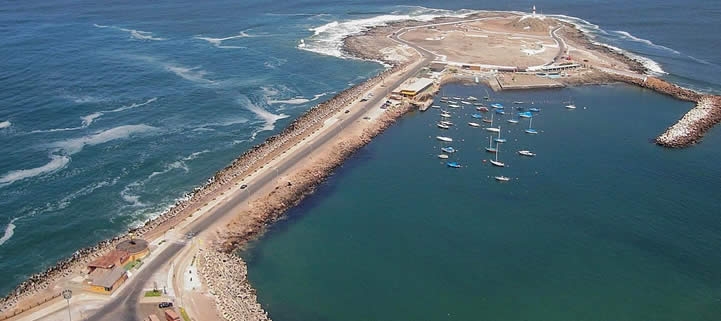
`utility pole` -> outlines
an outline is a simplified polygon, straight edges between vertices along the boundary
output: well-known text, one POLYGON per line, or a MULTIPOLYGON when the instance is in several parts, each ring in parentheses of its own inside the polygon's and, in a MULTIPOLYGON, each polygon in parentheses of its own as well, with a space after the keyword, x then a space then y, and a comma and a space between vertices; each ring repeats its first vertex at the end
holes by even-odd
POLYGON ((72 297, 72 291, 68 289, 66 289, 62 291, 62 295, 65 300, 66 298, 68 308, 68 312, 69 320, 72 321, 70 306, 70 300, 72 297))

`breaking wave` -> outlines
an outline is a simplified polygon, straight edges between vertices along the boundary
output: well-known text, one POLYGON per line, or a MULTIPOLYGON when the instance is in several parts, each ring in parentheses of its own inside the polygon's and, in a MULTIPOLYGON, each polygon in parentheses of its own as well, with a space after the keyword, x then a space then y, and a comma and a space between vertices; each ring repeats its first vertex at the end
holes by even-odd
POLYGON ((623 31, 617 31, 610 33, 604 30, 597 25, 583 19, 564 15, 549 15, 549 16, 573 25, 579 30, 591 38, 594 44, 606 47, 614 51, 642 64, 650 73, 658 75, 667 74, 663 69, 660 64, 653 60, 636 53, 631 52, 609 44, 604 42, 614 42, 626 40, 630 40, 636 42, 643 43, 657 49, 663 49, 679 54, 675 50, 655 44, 648 40, 635 37, 628 33, 623 31))
POLYGON ((342 43, 343 39, 351 35, 359 34, 372 27, 386 25, 393 22, 406 20, 429 21, 439 17, 464 17, 479 11, 469 10, 459 10, 455 11, 438 9, 432 9, 421 7, 412 7, 409 13, 388 14, 368 18, 357 19, 345 21, 334 21, 308 30, 313 32, 312 36, 300 42, 297 48, 321 54, 342 58, 349 58, 342 53, 342 43))
POLYGON ((130 29, 113 26, 94 24, 95 27, 100 28, 109 28, 126 32, 128 32, 132 38, 139 40, 160 41, 166 40, 165 38, 155 37, 152 32, 143 31, 134 29, 130 29))

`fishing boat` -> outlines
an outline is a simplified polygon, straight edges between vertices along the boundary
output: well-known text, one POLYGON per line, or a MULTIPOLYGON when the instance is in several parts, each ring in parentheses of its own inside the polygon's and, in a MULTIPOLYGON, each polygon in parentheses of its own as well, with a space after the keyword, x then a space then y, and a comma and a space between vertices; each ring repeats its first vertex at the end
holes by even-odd
POLYGON ((480 114, 475 113, 471 115, 472 118, 477 119, 481 119, 482 117, 482 115, 480 114))
POLYGON ((499 161, 498 160, 498 156, 500 152, 500 147, 497 143, 496 146, 495 160, 490 160, 491 164, 498 167, 505 167, 505 165, 503 162, 499 161))
POLYGON ((449 129, 450 127, 450 126, 440 123, 438 123, 436 124, 438 128, 445 129, 449 129))
POLYGON ((451 168, 461 168, 461 165, 456 162, 447 162, 446 165, 451 168))
POLYGON ((468 125, 472 127, 480 127, 481 125, 477 123, 473 122, 468 122, 468 125))
POLYGON ((533 107, 528 109, 530 110, 528 111, 535 112, 540 112, 540 109, 538 108, 533 107))
POLYGON ((449 157, 449 155, 445 154, 440 154, 439 153, 438 158, 443 159, 448 159, 449 157))
POLYGON ((568 104, 570 105, 566 105, 565 108, 570 109, 576 109, 576 106, 573 104, 568 104))
POLYGON ((518 151, 518 155, 519 154, 523 156, 534 157, 536 154, 530 151, 526 150, 520 150, 522 151, 518 151))
POLYGON ((454 104, 448 104, 448 107, 455 108, 460 108, 460 105, 454 104))
POLYGON ((492 147, 492 136, 489 136, 489 146, 485 148, 486 151, 492 153, 496 153, 497 151, 497 149, 492 147))
POLYGON ((503 176, 494 176, 495 180, 502 182, 506 182, 510 180, 510 178, 503 176))
POLYGON ((441 152, 442 151, 449 154, 454 153, 456 151, 453 147, 447 146, 449 147, 445 147, 441 148, 441 152))
POLYGON ((490 104, 491 107, 495 109, 504 109, 504 106, 502 104, 498 103, 494 103, 490 104))
POLYGON ((518 113, 518 116, 522 118, 531 118, 533 116, 531 112, 529 111, 530 112, 526 112, 518 113))
POLYGON ((488 108, 484 106, 479 106, 481 107, 477 107, 476 110, 483 112, 488 112, 489 110, 488 108))
POLYGON ((444 136, 436 136, 437 139, 441 141, 448 142, 452 142, 453 140, 452 138, 444 136))
POLYGON ((532 116, 529 120, 529 128, 525 130, 526 133, 531 134, 538 134, 537 130, 533 129, 532 126, 532 118, 533 120, 532 116))
POLYGON ((499 125, 498 137, 493 140, 497 142, 498 143, 503 143, 507 142, 507 140, 503 138, 501 138, 501 134, 500 127, 499 125))

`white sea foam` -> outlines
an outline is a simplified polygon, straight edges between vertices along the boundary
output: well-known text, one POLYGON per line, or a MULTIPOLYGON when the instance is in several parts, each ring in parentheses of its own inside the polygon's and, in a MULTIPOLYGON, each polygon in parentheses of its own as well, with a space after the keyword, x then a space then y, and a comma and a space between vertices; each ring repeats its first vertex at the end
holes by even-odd
POLYGON ((205 70, 200 69, 200 67, 188 67, 179 65, 169 64, 164 64, 165 69, 171 72, 184 79, 188 80, 192 82, 209 84, 213 84, 215 82, 204 77, 208 74, 205 70))
POLYGON ((303 98, 291 98, 293 99, 277 100, 269 100, 268 103, 271 104, 287 104, 294 105, 303 104, 311 101, 309 100, 311 99, 303 98))
POLYGON ((63 155, 50 155, 50 162, 42 166, 30 169, 16 170, 9 172, 0 177, 0 188, 11 184, 17 181, 57 171, 65 167, 71 161, 70 157, 63 155))
POLYGON ((15 226, 14 223, 18 218, 13 218, 8 224, 5 229, 4 233, 2 237, 0 237, 0 246, 1 246, 11 238, 14 234, 14 229, 16 228, 16 224, 15 226))
POLYGON ((9 121, 4 121, 0 122, 0 129, 3 129, 8 128, 12 126, 12 123, 9 121))
POLYGON ((165 38, 155 37, 152 32, 150 32, 134 29, 130 29, 113 26, 94 24, 95 27, 100 28, 109 28, 126 32, 128 32, 132 38, 140 40, 161 41, 166 40, 165 38))
POLYGON ((235 39, 255 37, 255 36, 249 34, 242 30, 239 34, 232 36, 220 38, 205 37, 199 36, 195 36, 194 39, 204 40, 208 42, 218 48, 229 49, 242 49, 247 48, 242 46, 231 46, 223 45, 222 42, 225 41, 235 39))
POLYGON ((106 143, 114 140, 127 138, 132 135, 149 132, 157 130, 157 128, 142 124, 140 125, 124 125, 98 132, 78 138, 69 139, 49 144, 50 146, 56 148, 59 153, 66 155, 72 155, 81 151, 86 146, 91 146, 106 143))
POLYGON ((613 32, 619 35, 620 35, 622 39, 630 40, 633 41, 645 44, 651 47, 671 52, 678 55, 680 54, 680 52, 670 48, 666 47, 665 46, 656 44, 649 40, 640 38, 634 36, 628 32, 624 31, 615 31, 613 32))
POLYGON ((653 74, 660 75, 667 74, 658 63, 649 58, 633 53, 611 45, 593 41, 594 44, 608 48, 631 59, 640 63, 653 74))
POLYGON ((253 113, 264 122, 262 127, 258 130, 253 133, 251 140, 255 138, 257 134, 263 131, 270 131, 275 128, 275 124, 278 120, 283 119, 289 117, 289 115, 283 114, 274 114, 253 103, 252 101, 245 96, 241 95, 238 99, 239 104, 243 106, 253 113))
POLYGON ((106 110, 92 113, 88 115, 80 117, 82 122, 81 121, 81 126, 74 127, 60 128, 41 130, 34 130, 30 132, 31 134, 38 133, 65 132, 63 131, 74 131, 82 129, 87 128, 96 120, 105 114, 110 113, 114 113, 123 111, 147 105, 157 100, 157 98, 152 98, 142 103, 134 103, 130 105, 121 106, 115 109, 110 110, 106 110))
POLYGON ((351 35, 358 34, 372 27, 386 25, 390 23, 405 20, 428 21, 438 17, 464 17, 478 11, 464 10, 455 11, 436 9, 431 9, 420 7, 416 7, 408 13, 400 14, 392 14, 382 15, 374 17, 350 20, 341 22, 335 21, 310 29, 314 34, 310 37, 299 43, 298 48, 321 54, 344 58, 341 48, 343 39, 351 35))

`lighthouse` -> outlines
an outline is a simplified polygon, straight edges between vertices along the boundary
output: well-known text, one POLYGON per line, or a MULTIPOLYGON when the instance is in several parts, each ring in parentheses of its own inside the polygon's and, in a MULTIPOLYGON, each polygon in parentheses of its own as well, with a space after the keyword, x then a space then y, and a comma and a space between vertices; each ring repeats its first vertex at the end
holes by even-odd
POLYGON ((534 17, 535 19, 536 15, 536 9, 535 5, 533 5, 532 10, 532 17, 534 17))

